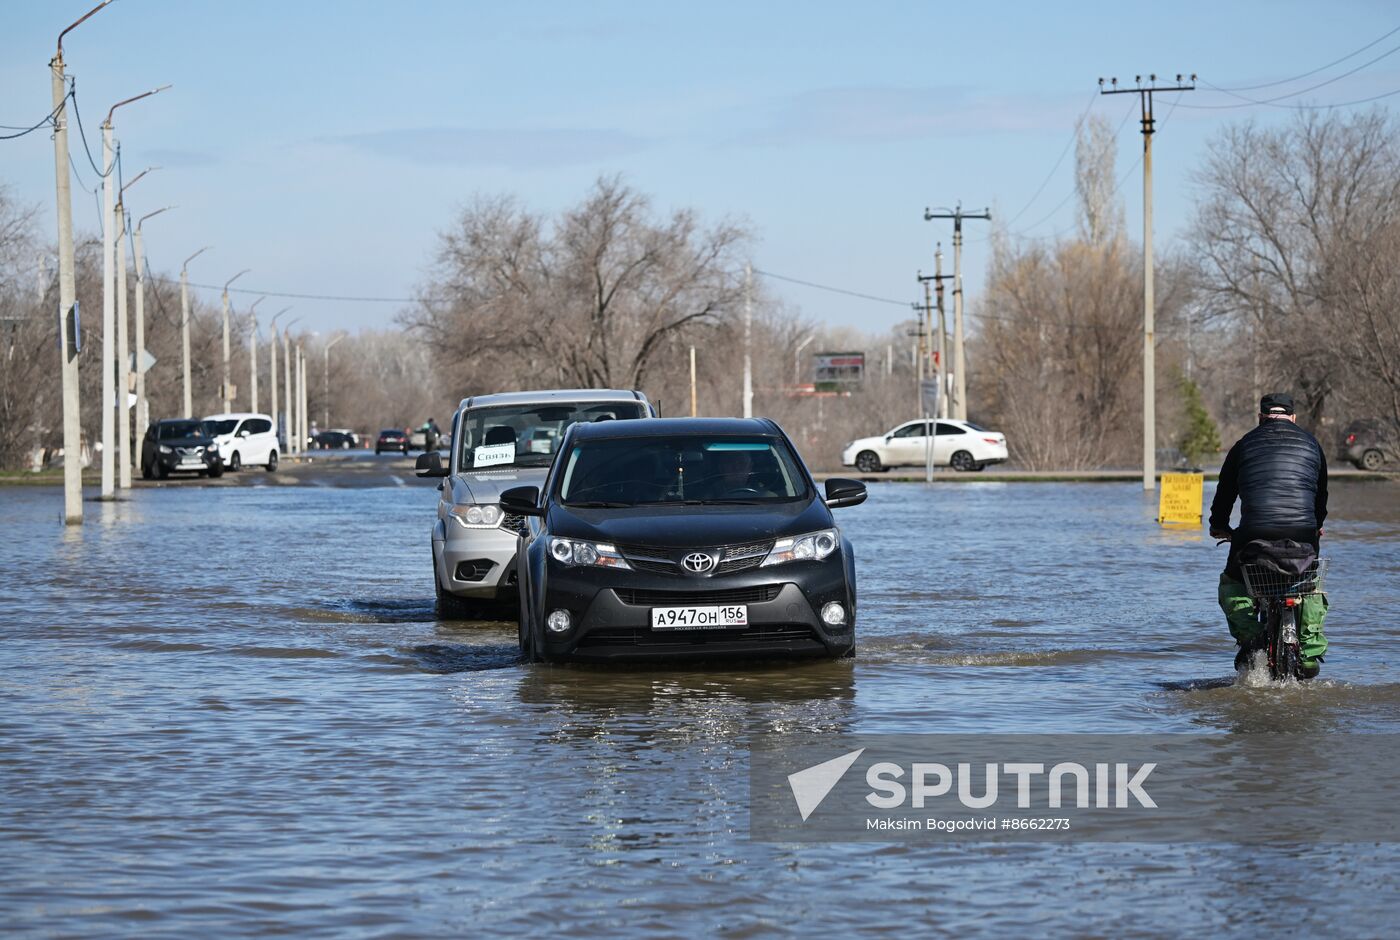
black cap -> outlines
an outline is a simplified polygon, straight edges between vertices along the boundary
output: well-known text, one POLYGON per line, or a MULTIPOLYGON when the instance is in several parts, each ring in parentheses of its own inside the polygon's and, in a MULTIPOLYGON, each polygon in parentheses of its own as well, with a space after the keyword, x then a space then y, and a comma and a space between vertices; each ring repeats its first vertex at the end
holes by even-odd
POLYGON ((1284 393, 1272 393, 1262 397, 1260 401, 1259 414, 1264 415, 1295 415, 1295 407, 1293 398, 1289 395, 1284 393))

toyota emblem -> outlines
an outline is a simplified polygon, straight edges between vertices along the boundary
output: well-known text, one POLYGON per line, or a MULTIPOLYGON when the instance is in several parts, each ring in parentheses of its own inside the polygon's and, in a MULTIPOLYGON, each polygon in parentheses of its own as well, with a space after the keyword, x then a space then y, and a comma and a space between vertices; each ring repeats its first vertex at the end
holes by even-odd
POLYGON ((715 565, 715 560, 710 554, 701 552, 695 552, 685 556, 682 562, 684 568, 689 571, 695 573, 703 573, 710 570, 715 565))

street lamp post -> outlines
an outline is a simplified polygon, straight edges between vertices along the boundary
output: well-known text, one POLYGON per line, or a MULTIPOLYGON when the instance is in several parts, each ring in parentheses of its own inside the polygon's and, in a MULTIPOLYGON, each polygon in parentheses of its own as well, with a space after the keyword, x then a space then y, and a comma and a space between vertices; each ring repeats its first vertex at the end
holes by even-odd
POLYGON ((323 430, 330 428, 329 413, 329 351, 337 343, 346 338, 347 334, 342 333, 329 341, 324 348, 323 389, 323 430))
POLYGON ((798 385, 800 374, 801 351, 814 340, 815 334, 806 336, 796 348, 794 355, 794 385, 798 385))
POLYGON ((269 382, 271 394, 271 419, 273 426, 274 434, 278 436, 280 448, 285 456, 287 446, 280 442, 279 406, 277 354, 278 341, 277 320, 291 309, 290 305, 273 316, 270 326, 271 330, 270 353, 271 351, 269 382))
POLYGON ((134 234, 134 262, 136 278, 135 366, 136 384, 136 423, 135 438, 138 444, 133 450, 133 466, 139 466, 141 445, 149 422, 149 410, 145 386, 144 306, 144 266, 143 227, 144 221, 175 207, 167 206, 145 215, 138 220, 134 234))
POLYGON ((231 378, 230 369, 230 315, 229 286, 242 275, 248 273, 252 269, 244 269, 228 280, 224 286, 222 293, 222 382, 220 392, 224 414, 230 413, 232 409, 231 378))
POLYGON ((290 336, 292 327, 302 319, 298 317, 289 322, 283 329, 284 375, 284 388, 287 413, 285 424, 287 439, 287 453, 292 454, 299 454, 301 449, 297 440, 296 419, 299 410, 296 403, 292 379, 292 349, 290 336))
POLYGON ((204 246, 184 261, 181 270, 181 299, 182 317, 181 324, 183 367, 183 412, 185 417, 190 419, 194 418, 192 401, 190 346, 190 312, 187 270, 188 264, 212 246, 204 246))
POLYGON ((125 192, 147 174, 158 167, 148 167, 124 184, 118 191, 113 224, 116 240, 116 260, 117 370, 118 428, 117 481, 119 488, 129 489, 131 485, 132 450, 131 443, 131 376, 126 251, 126 212, 124 202, 125 192))
POLYGON ((66 107, 67 96, 62 43, 64 36, 108 4, 111 0, 106 0, 64 29, 57 38, 55 55, 50 63, 54 132, 57 230, 59 262, 59 349, 60 353, 64 455, 64 524, 74 525, 82 523, 81 437, 78 354, 81 348, 80 323, 76 308, 76 285, 72 222, 70 175, 66 107))
POLYGON ((166 85, 120 101, 111 107, 102 128, 103 175, 103 287, 101 366, 102 378, 102 448, 101 499, 108 500, 114 497, 115 408, 117 390, 113 343, 115 308, 114 284, 115 250, 114 202, 115 162, 113 135, 113 115, 118 108, 153 95, 172 86, 166 85))
POLYGON ((251 326, 250 347, 250 398, 251 404, 250 411, 258 413, 258 366, 257 361, 258 329, 255 309, 266 297, 259 297, 250 307, 251 326))

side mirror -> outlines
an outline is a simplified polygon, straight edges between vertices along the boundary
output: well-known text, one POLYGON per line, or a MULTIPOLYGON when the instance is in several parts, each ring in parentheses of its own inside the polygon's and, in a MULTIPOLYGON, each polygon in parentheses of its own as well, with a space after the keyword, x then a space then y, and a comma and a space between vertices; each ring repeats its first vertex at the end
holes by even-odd
POLYGON ((443 466, 440 453, 433 451, 421 454, 416 460, 415 466, 418 477, 423 478, 445 477, 449 475, 449 469, 443 466))
POLYGON ((868 495, 866 485, 862 482, 846 479, 832 478, 825 481, 825 504, 831 508, 840 508, 858 505, 866 501, 868 495))
POLYGON ((246 438, 250 436, 250 430, 245 429, 238 431, 238 436, 242 438, 246 438))
POLYGON ((539 488, 535 486, 521 486, 505 490, 500 494, 499 501, 502 510, 506 513, 527 516, 543 516, 543 510, 538 504, 540 493, 539 488))
POLYGON ((884 437, 885 442, 888 443, 894 438, 894 432, 888 432, 884 437))

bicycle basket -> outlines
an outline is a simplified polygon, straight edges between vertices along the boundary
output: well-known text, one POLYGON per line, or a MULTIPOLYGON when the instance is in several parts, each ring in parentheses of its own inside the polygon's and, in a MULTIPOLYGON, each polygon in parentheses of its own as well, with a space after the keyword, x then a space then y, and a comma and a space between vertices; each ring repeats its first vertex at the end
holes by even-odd
POLYGON ((1300 576, 1283 572, 1269 565, 1257 563, 1241 564, 1241 569, 1249 595, 1256 600, 1264 600, 1307 596, 1322 593, 1327 564, 1327 559, 1318 559, 1300 576))

